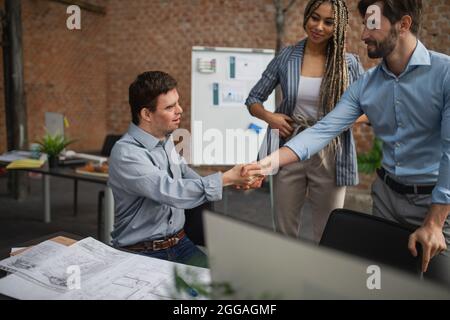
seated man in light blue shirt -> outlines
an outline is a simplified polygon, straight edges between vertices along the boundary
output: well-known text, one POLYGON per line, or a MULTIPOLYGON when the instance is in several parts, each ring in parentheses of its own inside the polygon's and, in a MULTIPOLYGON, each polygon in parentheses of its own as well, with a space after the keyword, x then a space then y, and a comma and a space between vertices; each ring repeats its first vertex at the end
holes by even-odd
POLYGON ((183 230, 185 220, 184 209, 194 208, 208 201, 219 201, 222 197, 222 188, 231 184, 247 187, 256 181, 249 178, 241 178, 241 166, 237 166, 223 174, 217 173, 203 178, 187 166, 185 160, 176 152, 171 133, 179 127, 183 110, 180 106, 176 80, 166 73, 156 71, 143 73, 130 85, 129 92, 132 120, 127 133, 114 145, 109 162, 109 185, 112 189, 115 203, 115 221, 112 236, 114 246, 124 248, 148 256, 206 267, 206 256, 188 239, 183 230))
POLYGON ((421 243, 423 251, 422 268, 425 272, 431 258, 438 254, 449 255, 450 233, 450 56, 427 50, 417 38, 421 18, 422 0, 398 0, 392 1, 360 0, 358 8, 366 23, 361 39, 366 42, 369 58, 384 58, 379 65, 369 71, 350 87, 332 112, 314 126, 298 135, 277 152, 259 162, 265 169, 257 170, 250 165, 242 172, 253 174, 270 173, 278 167, 309 158, 327 145, 330 141, 352 125, 356 119, 364 113, 368 116, 375 133, 383 142, 383 154, 382 167, 378 172, 379 177, 373 186, 373 214, 392 220, 415 229, 410 237, 408 247, 413 255, 417 256, 416 242, 421 243), (372 15, 378 11, 382 13, 377 22, 372 15), (378 10, 373 10, 372 5, 379 6, 378 10), (370 26, 380 23, 375 29, 370 26))

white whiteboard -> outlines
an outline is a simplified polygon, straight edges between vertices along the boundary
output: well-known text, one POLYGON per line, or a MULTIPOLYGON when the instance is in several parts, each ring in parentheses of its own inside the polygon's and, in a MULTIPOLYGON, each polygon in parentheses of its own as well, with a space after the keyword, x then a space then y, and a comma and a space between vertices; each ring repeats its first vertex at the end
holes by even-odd
MULTIPOLYGON (((240 163, 247 163, 256 160, 258 150, 263 140, 267 127, 266 123, 250 115, 244 103, 250 91, 260 78, 275 54, 274 50, 229 48, 217 48, 193 47, 192 52, 191 131, 192 132, 191 145, 192 165, 232 165, 240 163)), ((270 111, 275 111, 275 94, 273 93, 263 106, 270 111)))

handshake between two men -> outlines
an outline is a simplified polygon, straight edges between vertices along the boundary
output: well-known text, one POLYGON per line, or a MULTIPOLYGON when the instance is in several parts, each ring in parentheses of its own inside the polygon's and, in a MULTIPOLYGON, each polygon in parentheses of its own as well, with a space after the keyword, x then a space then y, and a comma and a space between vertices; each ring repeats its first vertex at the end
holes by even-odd
POLYGON ((243 165, 237 165, 223 174, 223 187, 233 185, 238 189, 246 190, 260 188, 266 176, 275 173, 273 168, 278 168, 270 161, 265 159, 261 161, 243 165))

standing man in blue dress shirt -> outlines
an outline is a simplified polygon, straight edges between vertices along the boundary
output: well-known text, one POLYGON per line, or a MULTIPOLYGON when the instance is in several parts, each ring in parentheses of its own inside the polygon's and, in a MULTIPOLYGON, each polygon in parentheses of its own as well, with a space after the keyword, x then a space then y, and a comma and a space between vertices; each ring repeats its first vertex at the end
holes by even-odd
POLYGON ((421 244, 423 249, 422 270, 426 271, 431 258, 441 253, 449 257, 450 234, 450 56, 427 50, 417 37, 420 26, 422 7, 422 0, 360 0, 358 8, 366 24, 361 38, 366 43, 369 58, 384 58, 380 64, 363 75, 344 94, 335 109, 313 127, 299 134, 276 153, 260 162, 264 169, 253 169, 251 164, 243 170, 243 174, 270 173, 279 166, 308 159, 327 145, 330 141, 352 125, 356 119, 364 113, 368 116, 375 133, 383 142, 383 161, 372 189, 374 215, 393 220, 416 229, 410 236, 408 247, 413 256, 417 256, 417 243, 421 244), (378 27, 373 28, 371 23, 375 11, 381 12, 378 27), (373 10, 373 5, 378 6, 378 10, 373 10))
POLYGON ((184 209, 194 208, 208 201, 219 201, 222 197, 222 188, 233 184, 247 187, 256 181, 249 178, 241 178, 241 166, 237 166, 224 173, 217 173, 203 178, 187 166, 185 160, 176 152, 171 133, 179 127, 183 110, 180 106, 176 80, 166 73, 155 71, 142 73, 129 87, 129 101, 131 108, 132 121, 127 132, 114 146, 109 162, 109 185, 112 189, 115 202, 115 221, 112 236, 114 246, 124 248, 147 256, 200 266, 207 267, 206 256, 188 239, 183 230, 185 220, 184 209))

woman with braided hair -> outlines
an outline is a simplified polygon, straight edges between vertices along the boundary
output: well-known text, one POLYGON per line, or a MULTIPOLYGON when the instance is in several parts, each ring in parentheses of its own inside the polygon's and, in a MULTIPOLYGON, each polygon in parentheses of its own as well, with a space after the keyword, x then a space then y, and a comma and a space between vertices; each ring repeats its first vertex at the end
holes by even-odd
MULTIPOLYGON (((348 18, 348 11, 344 0, 310 0, 306 6, 303 25, 308 37, 295 45, 285 48, 272 60, 260 80, 251 91, 246 102, 250 113, 254 116, 268 123, 269 128, 264 149, 274 150, 270 144, 273 137, 270 130, 278 130, 280 139, 276 148, 280 147, 299 132, 313 125, 332 110, 348 86, 364 72, 357 56, 346 53, 345 47, 348 18), (279 84, 283 95, 282 102, 274 113, 265 110, 263 104, 279 84)), ((358 181, 355 143, 350 129, 338 137, 322 152, 305 161, 283 167, 274 178, 274 189, 277 230, 292 237, 298 237, 301 220, 301 212, 307 198, 311 204, 313 223, 313 241, 319 242, 331 211, 344 205, 346 186, 356 185, 358 181)))

